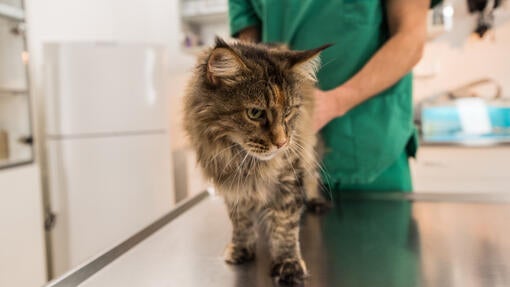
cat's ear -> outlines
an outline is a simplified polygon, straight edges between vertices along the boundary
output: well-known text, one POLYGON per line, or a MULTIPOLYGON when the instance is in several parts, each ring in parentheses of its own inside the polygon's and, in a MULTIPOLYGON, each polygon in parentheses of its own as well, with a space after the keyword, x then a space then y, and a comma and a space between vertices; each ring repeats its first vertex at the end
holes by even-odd
POLYGON ((242 59, 225 41, 217 37, 215 46, 211 52, 207 61, 207 77, 210 83, 217 85, 221 83, 228 85, 233 85, 241 72, 247 68, 242 59))
POLYGON ((324 50, 333 45, 331 44, 327 44, 317 48, 303 51, 291 51, 287 58, 287 62, 290 69, 310 80, 316 81, 316 74, 318 70, 320 65, 320 61, 319 54, 324 50))

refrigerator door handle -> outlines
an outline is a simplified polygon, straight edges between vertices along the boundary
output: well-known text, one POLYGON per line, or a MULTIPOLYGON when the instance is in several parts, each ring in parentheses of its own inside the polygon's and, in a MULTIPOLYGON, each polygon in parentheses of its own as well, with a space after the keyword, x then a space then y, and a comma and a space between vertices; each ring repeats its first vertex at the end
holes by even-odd
POLYGON ((56 214, 49 210, 48 209, 45 213, 44 224, 44 228, 46 232, 48 232, 52 231, 55 226, 57 218, 56 214))

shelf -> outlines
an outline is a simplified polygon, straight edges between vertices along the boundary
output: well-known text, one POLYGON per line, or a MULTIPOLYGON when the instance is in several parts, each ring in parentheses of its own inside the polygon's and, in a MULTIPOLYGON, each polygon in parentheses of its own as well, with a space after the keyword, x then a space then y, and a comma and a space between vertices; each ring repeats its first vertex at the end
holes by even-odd
POLYGON ((204 13, 200 13, 188 14, 189 15, 183 14, 182 19, 184 21, 195 24, 205 24, 217 22, 223 22, 228 23, 228 11, 222 9, 217 11, 204 13))
POLYGON ((24 89, 14 89, 4 88, 0 88, 0 96, 7 95, 19 96, 20 95, 26 95, 28 94, 28 90, 24 89))
POLYGON ((24 21, 25 17, 25 13, 24 10, 10 5, 0 3, 0 17, 2 17, 17 21, 24 21))
POLYGON ((30 158, 22 158, 14 159, 10 158, 8 159, 0 159, 0 169, 4 168, 11 167, 19 165, 31 163, 34 160, 30 158))
POLYGON ((443 27, 439 27, 431 26, 427 28, 427 41, 431 41, 443 35, 449 31, 443 27))
POLYGON ((183 47, 182 49, 184 53, 194 56, 198 56, 202 54, 208 47, 206 46, 194 46, 192 47, 183 47))

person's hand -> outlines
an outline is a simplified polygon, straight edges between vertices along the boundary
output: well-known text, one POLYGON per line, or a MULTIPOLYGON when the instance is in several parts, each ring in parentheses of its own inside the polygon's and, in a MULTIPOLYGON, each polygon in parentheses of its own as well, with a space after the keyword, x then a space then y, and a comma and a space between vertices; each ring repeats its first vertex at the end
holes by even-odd
POLYGON ((315 132, 319 131, 325 125, 335 118, 344 115, 347 111, 346 107, 340 103, 340 99, 341 95, 338 95, 336 90, 324 91, 317 89, 315 91, 315 100, 314 123, 314 128, 315 132))

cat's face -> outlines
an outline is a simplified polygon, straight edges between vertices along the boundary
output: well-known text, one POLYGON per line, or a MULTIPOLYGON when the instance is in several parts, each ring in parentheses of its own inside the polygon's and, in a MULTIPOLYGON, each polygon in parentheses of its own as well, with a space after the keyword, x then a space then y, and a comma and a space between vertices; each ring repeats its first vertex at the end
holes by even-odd
POLYGON ((296 121, 301 116, 303 100, 302 96, 289 86, 273 83, 269 81, 252 82, 248 81, 240 89, 236 89, 234 93, 237 94, 237 99, 228 101, 227 107, 219 121, 225 121, 230 123, 223 123, 224 126, 230 126, 225 131, 233 142, 238 144, 251 155, 262 160, 268 160, 274 157, 277 153, 282 151, 292 145, 296 121))
POLYGON ((208 129, 217 133, 219 137, 227 138, 234 144, 241 146, 248 154, 261 160, 269 160, 279 153, 290 148, 295 148, 296 126, 304 112, 305 97, 304 93, 310 92, 315 80, 315 70, 317 63, 317 55, 324 47, 315 50, 299 52, 293 52, 279 48, 270 48, 258 45, 240 44, 228 45, 219 39, 215 48, 211 51, 203 68, 205 83, 207 102, 207 113, 211 113, 215 116, 210 119, 208 129))

